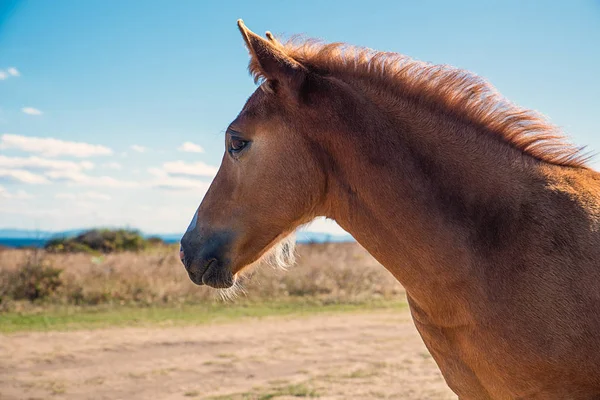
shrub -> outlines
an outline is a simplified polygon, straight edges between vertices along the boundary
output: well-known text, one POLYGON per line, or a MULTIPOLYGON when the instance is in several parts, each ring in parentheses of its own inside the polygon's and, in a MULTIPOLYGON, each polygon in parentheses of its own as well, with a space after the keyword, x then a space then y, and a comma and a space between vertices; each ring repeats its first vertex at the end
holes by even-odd
POLYGON ((49 263, 45 261, 29 260, 23 267, 3 274, 3 297, 10 297, 15 300, 27 300, 31 301, 47 299, 55 294, 63 284, 61 277, 62 269, 55 268, 49 263))
POLYGON ((140 251, 151 245, 156 245, 158 241, 163 242, 158 238, 153 238, 146 240, 138 231, 121 229, 117 230, 101 229, 94 229, 82 233, 73 238, 55 238, 48 241, 45 247, 46 250, 57 253, 68 252, 110 253, 124 251, 140 251))

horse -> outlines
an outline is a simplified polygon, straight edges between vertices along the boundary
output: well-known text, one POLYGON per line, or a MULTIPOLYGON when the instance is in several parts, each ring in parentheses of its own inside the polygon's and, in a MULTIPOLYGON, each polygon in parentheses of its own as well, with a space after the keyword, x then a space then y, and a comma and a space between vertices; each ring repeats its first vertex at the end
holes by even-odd
POLYGON ((486 80, 464 70, 416 61, 406 56, 335 43, 295 38, 282 43, 268 31, 265 38, 252 32, 239 19, 238 26, 250 55, 249 71, 259 85, 225 132, 225 150, 219 170, 181 241, 180 256, 192 282, 218 288, 232 287, 240 273, 272 251, 298 227, 320 216, 334 220, 403 284, 414 323, 448 385, 462 399, 600 399, 600 175, 590 167, 587 153, 570 143, 562 131, 535 111, 524 109, 504 98, 486 80))

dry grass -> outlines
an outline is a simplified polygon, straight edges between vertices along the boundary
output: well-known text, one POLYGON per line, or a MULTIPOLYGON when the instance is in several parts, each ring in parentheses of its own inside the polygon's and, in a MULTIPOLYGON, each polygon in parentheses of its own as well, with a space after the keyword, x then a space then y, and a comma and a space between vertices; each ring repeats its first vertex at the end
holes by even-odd
MULTIPOLYGON (((219 292, 209 288, 195 286, 189 279, 178 258, 177 246, 162 246, 138 253, 118 253, 101 256, 92 256, 88 254, 48 254, 42 251, 22 250, 10 250, 0 251, 0 309, 11 310, 43 304, 71 304, 88 305, 107 304, 174 305, 210 301, 219 297, 219 292), (60 269, 60 285, 49 295, 32 303, 17 301, 10 295, 15 275, 26 266, 31 264, 60 269)), ((362 302, 376 300, 399 299, 403 297, 403 289, 392 276, 361 247, 354 243, 334 244, 302 244, 297 247, 297 264, 288 271, 277 270, 263 264, 248 272, 242 280, 241 300, 288 300, 296 298, 310 298, 326 303, 362 302)))

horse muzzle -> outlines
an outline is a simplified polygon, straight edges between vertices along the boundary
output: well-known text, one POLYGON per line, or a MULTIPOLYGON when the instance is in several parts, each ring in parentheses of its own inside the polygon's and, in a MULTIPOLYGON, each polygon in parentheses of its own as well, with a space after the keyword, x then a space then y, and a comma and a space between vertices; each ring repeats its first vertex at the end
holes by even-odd
POLYGON ((234 277, 228 265, 225 249, 227 249, 230 235, 224 234, 211 235, 210 237, 204 240, 194 231, 188 231, 181 240, 180 245, 180 258, 192 282, 198 285, 206 285, 215 288, 228 288, 234 285, 234 277))

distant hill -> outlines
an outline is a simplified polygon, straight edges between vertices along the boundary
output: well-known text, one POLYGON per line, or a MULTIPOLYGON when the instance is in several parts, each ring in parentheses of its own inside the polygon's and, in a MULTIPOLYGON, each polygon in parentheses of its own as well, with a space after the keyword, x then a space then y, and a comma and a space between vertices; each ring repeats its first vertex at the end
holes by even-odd
MULTIPOLYGON (((56 232, 48 231, 40 231, 17 229, 0 229, 0 246, 11 247, 43 247, 49 239, 58 237, 69 238, 76 236, 87 229, 80 229, 56 232)), ((355 241, 351 235, 335 235, 319 232, 298 231, 296 235, 298 243, 348 242, 355 241)), ((183 234, 143 234, 145 238, 154 237, 158 237, 167 243, 178 243, 183 234)))

